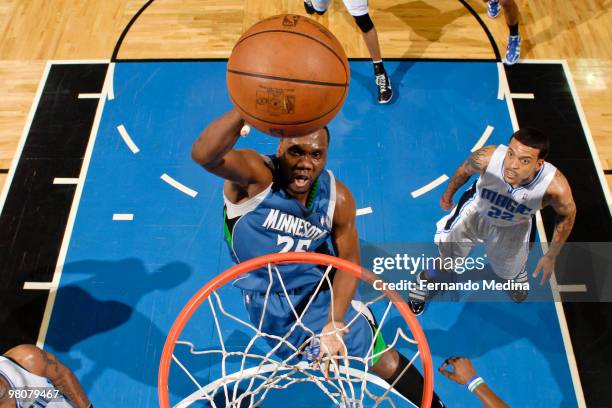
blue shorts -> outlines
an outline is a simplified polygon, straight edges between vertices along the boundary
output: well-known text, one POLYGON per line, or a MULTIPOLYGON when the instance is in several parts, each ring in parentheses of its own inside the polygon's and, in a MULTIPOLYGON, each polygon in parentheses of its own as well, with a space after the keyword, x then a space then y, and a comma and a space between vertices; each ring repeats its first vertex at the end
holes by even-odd
MULTIPOLYGON (((371 355, 373 347, 373 339, 376 332, 376 323, 373 316, 367 307, 357 300, 353 300, 347 311, 344 321, 346 323, 352 322, 349 327, 350 331, 346 333, 343 337, 349 356, 365 358, 371 355)), ((328 289, 319 291, 302 318, 302 323, 307 329, 297 326, 286 340, 294 347, 298 349, 309 339, 316 335, 320 334, 324 326, 328 321, 329 309, 331 302, 331 291, 328 289)), ((265 314, 261 330, 265 333, 283 338, 296 324, 296 317, 283 292, 271 292, 268 297, 265 314)), ((251 321, 255 327, 259 326, 263 312, 266 293, 243 290, 243 299, 251 321)), ((301 315, 316 289, 317 285, 302 287, 289 291, 289 299, 297 315, 301 315)), ((303 360, 307 357, 302 354, 297 357, 291 357, 296 351, 286 344, 282 344, 275 352, 277 356, 291 364, 296 364, 299 360, 303 360)), ((266 338, 269 345, 274 348, 279 344, 279 340, 266 338)), ((379 344, 383 339, 379 334, 379 344)))

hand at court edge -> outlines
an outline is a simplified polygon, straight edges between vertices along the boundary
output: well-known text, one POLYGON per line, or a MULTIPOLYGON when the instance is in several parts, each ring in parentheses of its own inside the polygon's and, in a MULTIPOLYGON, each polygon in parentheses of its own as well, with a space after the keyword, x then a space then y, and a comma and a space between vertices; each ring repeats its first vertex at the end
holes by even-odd
POLYGON ((453 207, 454 206, 452 196, 449 197, 445 192, 440 199, 440 205, 442 209, 446 211, 450 211, 453 207))
POLYGON ((535 279, 542 270, 542 277, 540 283, 540 285, 549 280, 551 276, 555 266, 556 257, 548 255, 543 255, 540 259, 532 275, 535 279))
POLYGON ((452 357, 446 359, 442 365, 438 369, 438 371, 448 378, 458 383, 459 384, 464 385, 472 378, 476 376, 476 372, 470 360, 466 358, 452 357), (452 371, 448 371, 447 367, 452 367, 452 371))
MULTIPOLYGON (((339 368, 338 364, 340 360, 335 356, 347 357, 347 350, 343 340, 344 334, 349 331, 348 327, 342 322, 329 321, 324 327, 321 332, 320 343, 320 350, 318 358, 319 362, 325 358, 325 367, 322 371, 327 379, 329 376, 330 365, 332 362, 336 365, 336 369, 339 368)), ((344 362, 348 367, 348 361, 344 362)))

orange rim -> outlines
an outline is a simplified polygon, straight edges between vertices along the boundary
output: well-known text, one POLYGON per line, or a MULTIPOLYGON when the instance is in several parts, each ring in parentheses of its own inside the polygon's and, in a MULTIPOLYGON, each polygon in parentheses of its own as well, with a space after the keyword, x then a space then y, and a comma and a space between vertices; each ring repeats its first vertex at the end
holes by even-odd
MULTIPOLYGON (((168 380, 173 351, 178 337, 193 314, 212 292, 222 286, 251 271, 270 264, 295 263, 305 263, 331 266, 350 273, 372 285, 375 280, 381 279, 355 263, 336 257, 323 254, 307 252, 290 252, 266 255, 240 263, 218 275, 203 286, 188 302, 183 308, 172 326, 165 342, 161 357, 158 376, 158 392, 160 407, 165 408, 170 408, 168 385, 168 380)), ((424 333, 418 321, 408 306, 394 290, 381 290, 394 305, 408 324, 417 343, 424 369, 424 384, 421 408, 431 408, 433 394, 433 367, 429 347, 424 333)))

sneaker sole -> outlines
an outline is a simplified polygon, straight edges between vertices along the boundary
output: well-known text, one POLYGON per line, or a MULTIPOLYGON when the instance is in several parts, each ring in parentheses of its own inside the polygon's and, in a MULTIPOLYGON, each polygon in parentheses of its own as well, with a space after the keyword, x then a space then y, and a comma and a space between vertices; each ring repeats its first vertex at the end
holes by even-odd
POLYGON ((393 93, 391 97, 392 98, 387 99, 389 100, 384 101, 378 100, 378 103, 381 104, 388 104, 393 98, 393 93))

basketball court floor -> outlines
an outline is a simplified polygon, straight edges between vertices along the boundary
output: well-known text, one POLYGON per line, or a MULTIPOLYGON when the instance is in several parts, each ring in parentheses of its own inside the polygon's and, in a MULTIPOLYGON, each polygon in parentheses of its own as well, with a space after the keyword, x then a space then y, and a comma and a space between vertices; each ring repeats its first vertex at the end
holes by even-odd
MULTIPOLYGON (((53 278, 59 289, 48 301, 39 342, 74 369, 92 400, 103 406, 156 406, 157 365, 166 334, 183 305, 202 284, 232 265, 222 235, 222 183, 190 161, 191 144, 207 124, 231 107, 224 85, 225 61, 171 62, 117 62, 110 71, 105 64, 52 64, 42 86, 62 86, 61 73, 66 69, 71 76, 97 69, 99 88, 73 92, 79 102, 97 107, 87 113, 93 122, 80 174, 49 174, 58 183, 75 183, 75 198, 61 246, 64 265, 53 278)), ((330 126, 332 137, 328 167, 353 191, 359 209, 369 209, 357 221, 363 243, 430 242, 434 232, 434 223, 444 214, 437 204, 442 187, 430 184, 444 175, 450 175, 476 145, 505 143, 517 118, 507 99, 507 81, 497 62, 435 62, 389 61, 387 65, 398 94, 389 107, 375 104, 369 62, 353 60, 351 67, 353 79, 346 105, 330 126)), ((576 387, 571 371, 573 356, 563 338, 564 322, 559 321, 555 303, 539 302, 519 304, 499 303, 434 303, 420 319, 431 346, 435 368, 451 354, 471 357, 484 378, 513 406, 577 406, 576 387)), ((454 406, 471 406, 474 397, 436 373, 436 390, 454 406)), ((238 144, 265 153, 274 153, 277 140, 254 132, 238 144)), ((213 327, 208 325, 192 332, 194 344, 205 343, 213 327)), ((242 301, 237 289, 223 301, 239 315, 242 301)), ((235 339, 248 335, 238 329, 227 335, 235 339)), ((305 396, 294 396, 304 407, 312 402, 305 396)), ((38 283, 26 283, 26 287, 35 288, 38 283)))
MULTIPOLYGON (((161 350, 170 327, 184 304, 204 283, 232 265, 223 237, 221 181, 203 170, 190 160, 191 145, 205 126, 232 106, 225 85, 226 59, 170 60, 49 61, 0 200, 5 238, 11 242, 11 255, 4 258, 20 287, 5 291, 5 300, 14 300, 14 315, 40 309, 39 317, 24 323, 9 319, 9 323, 38 334, 37 343, 55 354, 73 370, 96 406, 157 407, 157 374, 161 350), (34 269, 26 282, 19 281, 19 270, 34 269), (39 254, 34 260, 22 254, 39 254)), ((475 146, 505 143, 519 124, 551 129, 559 136, 553 142, 553 162, 565 172, 575 192, 578 207, 588 207, 594 216, 576 227, 578 241, 588 231, 603 241, 609 239, 609 192, 600 186, 604 176, 593 154, 591 137, 569 73, 563 61, 528 61, 519 67, 506 69, 495 59, 467 60, 390 59, 385 63, 397 94, 388 106, 376 105, 370 61, 351 60, 351 84, 346 104, 330 125, 331 141, 328 168, 353 191, 358 207, 358 227, 362 245, 431 242, 437 220, 444 214, 437 203, 446 181, 475 146)), ((548 300, 518 304, 507 302, 433 303, 419 319, 431 348, 434 368, 451 355, 468 356, 491 387, 512 407, 565 407, 586 406, 576 358, 562 305, 548 300)), ((331 406, 329 400, 304 386, 290 392, 271 393, 264 406, 287 406, 288 395, 294 407, 331 406)), ((435 373, 435 390, 450 407, 478 406, 473 394, 435 373)), ((181 354, 203 384, 219 378, 218 368, 182 349, 181 354)), ((237 146, 274 154, 278 140, 254 131, 237 146)), ((197 347, 208 347, 214 327, 211 321, 192 325, 186 334, 197 347)), ((238 289, 226 288, 223 304, 239 317, 246 318, 238 289)), ((230 345, 238 346, 248 341, 250 335, 238 326, 227 325, 225 332, 230 345)), ((545 212, 538 218, 537 240, 545 242, 554 218, 545 212)), ((175 380, 171 401, 179 400, 178 391, 191 392, 188 379, 175 380)), ((563 285, 580 282, 556 282, 542 289, 558 300, 563 285)), ((174 370, 173 379, 183 374, 174 370)))

